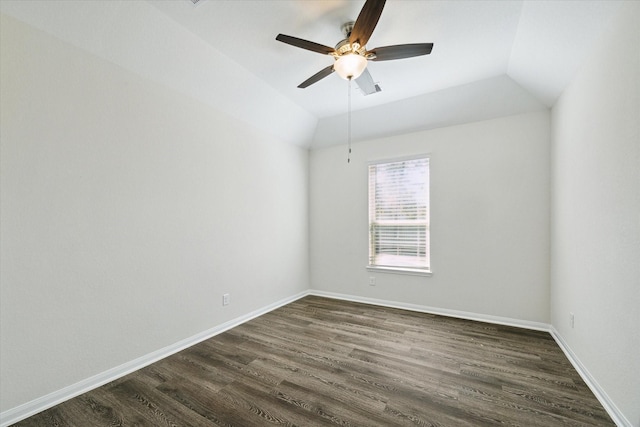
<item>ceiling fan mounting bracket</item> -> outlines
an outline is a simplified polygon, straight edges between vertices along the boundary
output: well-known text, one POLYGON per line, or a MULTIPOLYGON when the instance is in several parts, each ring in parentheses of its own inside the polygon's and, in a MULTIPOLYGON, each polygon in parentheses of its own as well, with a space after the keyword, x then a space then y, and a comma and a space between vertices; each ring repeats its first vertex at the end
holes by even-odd
POLYGON ((353 21, 348 21, 342 25, 341 30, 344 36, 348 39, 350 36, 354 26, 355 22, 353 21))

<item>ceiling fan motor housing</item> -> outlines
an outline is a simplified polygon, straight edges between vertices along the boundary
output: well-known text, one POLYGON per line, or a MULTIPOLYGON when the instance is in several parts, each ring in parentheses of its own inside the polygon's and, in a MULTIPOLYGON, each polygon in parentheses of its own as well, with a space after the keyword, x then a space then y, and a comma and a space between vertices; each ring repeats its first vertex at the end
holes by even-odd
POLYGON ((338 57, 348 53, 356 53, 360 55, 364 55, 366 51, 366 46, 361 46, 356 50, 354 50, 354 46, 351 45, 348 38, 347 38, 340 41, 335 47, 336 55, 334 56, 338 57))

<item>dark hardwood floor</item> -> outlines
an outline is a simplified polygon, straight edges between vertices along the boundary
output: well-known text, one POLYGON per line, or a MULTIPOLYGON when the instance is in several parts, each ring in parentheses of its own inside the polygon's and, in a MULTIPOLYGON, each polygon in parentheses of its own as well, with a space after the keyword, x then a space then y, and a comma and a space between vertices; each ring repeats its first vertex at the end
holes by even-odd
POLYGON ((310 296, 271 312, 129 375, 36 415, 17 424, 23 426, 260 426, 272 424, 307 426, 341 425, 362 426, 473 426, 496 425, 519 426, 605 426, 614 424, 548 333, 310 296))

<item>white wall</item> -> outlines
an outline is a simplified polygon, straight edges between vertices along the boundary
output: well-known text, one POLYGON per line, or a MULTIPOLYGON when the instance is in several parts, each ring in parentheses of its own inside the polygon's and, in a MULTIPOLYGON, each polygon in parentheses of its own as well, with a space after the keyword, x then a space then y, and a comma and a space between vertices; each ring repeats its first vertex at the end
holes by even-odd
POLYGON ((219 324, 308 289, 308 151, 273 139, 214 108, 140 77, 3 15, 1 23, 1 207, 0 411, 4 411, 194 335, 219 324), (222 293, 231 293, 231 305, 222 308, 222 293))
POLYGON ((527 321, 549 323, 549 112, 538 112, 368 141, 354 145, 352 163, 347 165, 345 146, 313 150, 310 156, 310 248, 311 286, 315 290, 527 321), (427 277, 368 272, 365 268, 367 261, 367 162, 424 153, 431 154, 431 240, 433 277, 427 277), (370 276, 376 277, 376 286, 368 286, 370 276))
POLYGON ((196 5, 188 1, 124 1, 102 0, 83 1, 69 0, 0 0, 1 12, 55 37, 145 78, 214 107, 241 121, 246 121, 249 116, 251 124, 263 134, 279 140, 302 146, 310 144, 317 119, 308 112, 248 70, 174 20, 171 16, 192 16, 209 7, 218 7, 215 1, 196 5))
POLYGON ((553 108, 552 178, 552 239, 551 322, 590 374, 632 425, 640 426, 640 10, 640 2, 627 2, 613 21, 600 44, 594 47, 591 57, 553 108), (575 327, 570 328, 569 312, 575 314, 575 327))

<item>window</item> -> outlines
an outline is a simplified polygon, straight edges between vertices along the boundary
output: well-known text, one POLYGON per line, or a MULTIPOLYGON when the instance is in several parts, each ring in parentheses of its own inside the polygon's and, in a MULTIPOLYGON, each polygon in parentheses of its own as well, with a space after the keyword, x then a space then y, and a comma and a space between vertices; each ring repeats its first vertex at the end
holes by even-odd
POLYGON ((416 158, 369 165, 369 268, 390 269, 411 272, 430 273, 429 234, 429 157, 416 158))

